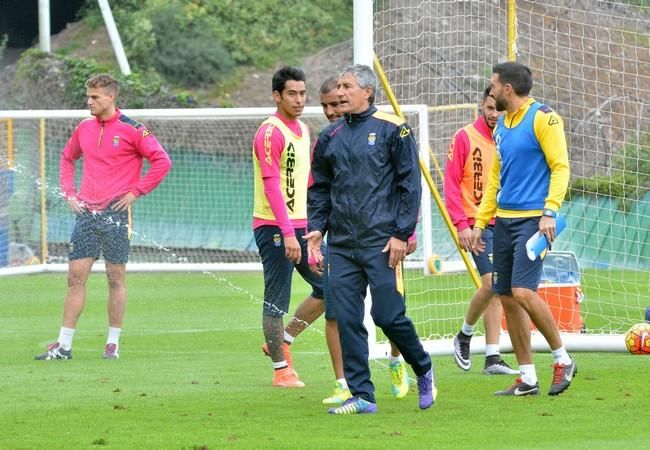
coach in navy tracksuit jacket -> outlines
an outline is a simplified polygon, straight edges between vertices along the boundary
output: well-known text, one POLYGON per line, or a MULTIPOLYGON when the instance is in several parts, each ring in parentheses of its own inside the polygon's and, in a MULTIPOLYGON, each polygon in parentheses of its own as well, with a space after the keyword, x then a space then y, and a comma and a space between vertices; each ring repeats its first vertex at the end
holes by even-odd
MULTIPOLYGON (((371 313, 374 321, 397 346, 418 377, 432 379, 431 360, 421 345, 411 320, 405 316, 402 273, 402 260, 406 254, 407 240, 416 228, 421 192, 420 176, 416 144, 409 126, 399 117, 378 111, 373 104, 377 78, 368 66, 356 65, 346 69, 339 80, 338 94, 344 111, 351 111, 321 132, 314 149, 312 168, 313 183, 308 192, 308 236, 310 253, 320 261, 320 243, 324 234, 328 232, 329 296, 337 319, 343 358, 345 377, 353 396, 375 404, 374 387, 371 381, 368 360, 367 332, 363 324, 365 292, 369 284, 373 301, 371 313)), ((419 407, 428 408, 434 399, 421 398, 419 407)))

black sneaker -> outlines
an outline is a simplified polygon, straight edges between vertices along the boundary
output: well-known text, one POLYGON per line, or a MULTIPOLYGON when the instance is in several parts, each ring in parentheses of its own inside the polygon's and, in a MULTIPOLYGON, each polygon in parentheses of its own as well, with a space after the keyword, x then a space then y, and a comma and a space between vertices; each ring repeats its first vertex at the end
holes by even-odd
POLYGON ((495 392, 494 395, 499 396, 520 396, 535 395, 539 395, 539 384, 530 385, 523 382, 522 378, 517 378, 514 384, 505 390, 495 392))
POLYGON ((72 355, 71 350, 65 350, 61 348, 58 342, 52 343, 54 344, 49 344, 46 351, 42 354, 35 356, 35 360, 42 360, 65 359, 72 359, 72 355))
POLYGON ((486 357, 484 369, 482 374, 489 375, 518 375, 520 374, 519 370, 512 369, 499 355, 492 355, 487 357, 486 357))
POLYGON ((454 347, 454 359, 458 367, 465 371, 469 371, 471 367, 470 352, 470 346, 471 336, 466 335, 461 331, 455 336, 453 341, 454 347))
POLYGON ((577 364, 571 357, 571 363, 567 365, 558 363, 553 364, 553 380, 549 390, 548 395, 558 395, 566 390, 570 385, 573 378, 577 373, 577 364))

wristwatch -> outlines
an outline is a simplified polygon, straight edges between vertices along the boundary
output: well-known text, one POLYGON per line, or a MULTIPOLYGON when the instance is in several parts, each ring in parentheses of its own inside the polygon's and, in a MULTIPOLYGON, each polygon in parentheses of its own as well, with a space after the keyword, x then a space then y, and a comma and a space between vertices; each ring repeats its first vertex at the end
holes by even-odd
POLYGON ((545 208, 542 215, 547 217, 556 218, 557 214, 556 212, 550 209, 545 208))

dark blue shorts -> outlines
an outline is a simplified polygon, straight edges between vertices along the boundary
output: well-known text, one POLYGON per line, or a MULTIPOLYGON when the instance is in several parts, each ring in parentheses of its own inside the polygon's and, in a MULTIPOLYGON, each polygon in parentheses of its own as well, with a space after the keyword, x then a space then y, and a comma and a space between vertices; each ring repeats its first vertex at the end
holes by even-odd
POLYGON ((263 266, 265 290, 263 310, 265 316, 280 317, 288 313, 290 301, 292 278, 294 267, 305 281, 311 285, 312 289, 311 297, 323 299, 323 279, 311 271, 308 264, 307 243, 302 238, 305 234, 305 229, 296 229, 295 234, 301 246, 301 260, 299 264, 295 265, 286 258, 284 243, 280 229, 276 226, 260 226, 253 231, 263 266))
POLYGON ((131 210, 125 211, 113 211, 110 207, 102 211, 84 211, 76 216, 75 223, 70 242, 69 260, 75 260, 89 258, 99 259, 103 255, 105 262, 116 264, 126 264, 128 259, 131 229, 131 210))
POLYGON ((477 256, 472 253, 472 255, 478 271, 481 276, 493 272, 493 250, 494 230, 493 226, 487 226, 483 232, 482 237, 485 243, 485 250, 477 256))
POLYGON ((528 258, 525 246, 528 239, 538 231, 540 217, 524 218, 501 218, 497 217, 494 234, 494 256, 493 291, 498 294, 512 295, 512 288, 525 288, 536 291, 538 287, 541 277, 543 262, 541 258, 536 258, 533 262, 528 258))

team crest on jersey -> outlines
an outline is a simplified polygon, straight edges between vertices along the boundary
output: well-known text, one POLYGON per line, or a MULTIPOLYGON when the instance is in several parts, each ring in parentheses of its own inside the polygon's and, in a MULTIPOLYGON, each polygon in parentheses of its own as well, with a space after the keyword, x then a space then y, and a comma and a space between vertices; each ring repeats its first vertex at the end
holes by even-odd
POLYGON ((373 146, 375 145, 376 139, 376 133, 372 132, 368 134, 368 145, 373 146))
POLYGON ((282 242, 282 240, 280 234, 277 233, 273 235, 273 243, 275 247, 280 247, 282 242))
POLYGON ((489 259, 490 264, 493 264, 493 255, 494 254, 490 253, 486 256, 488 256, 488 261, 489 259))
POLYGON ((114 147, 118 147, 120 142, 120 137, 117 135, 113 137, 112 142, 112 146, 114 147))
POLYGON ((498 280, 498 274, 495 270, 492 275, 492 282, 493 288, 495 288, 497 284, 498 280))

